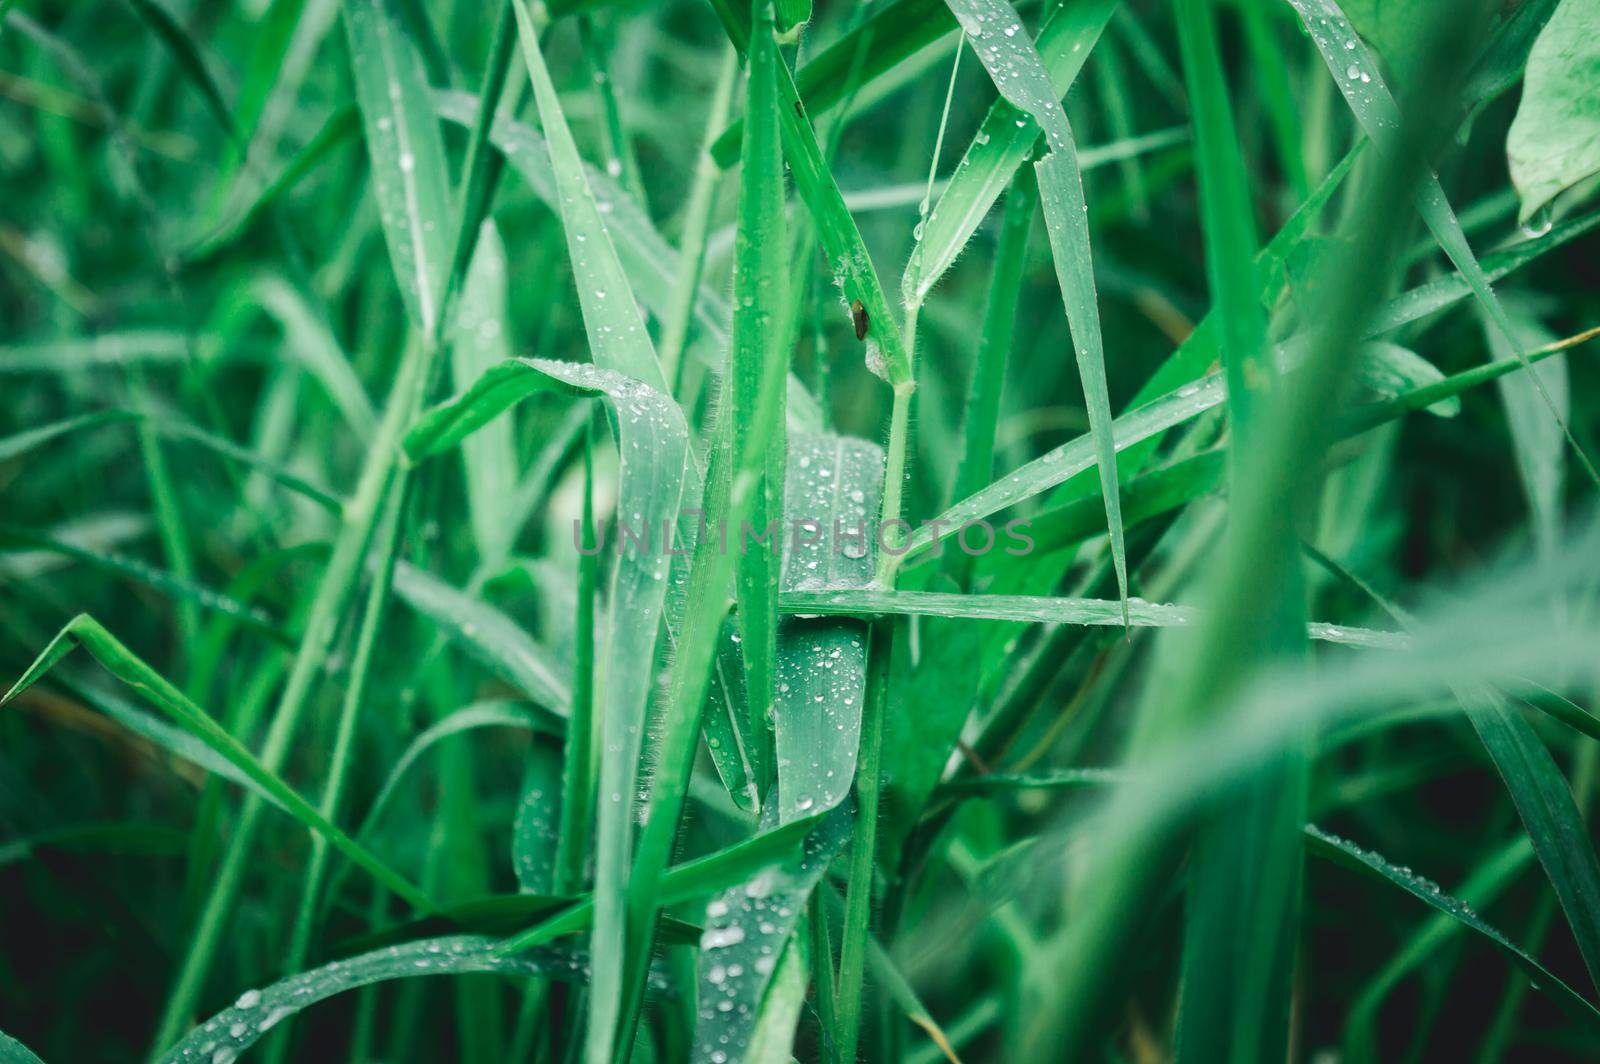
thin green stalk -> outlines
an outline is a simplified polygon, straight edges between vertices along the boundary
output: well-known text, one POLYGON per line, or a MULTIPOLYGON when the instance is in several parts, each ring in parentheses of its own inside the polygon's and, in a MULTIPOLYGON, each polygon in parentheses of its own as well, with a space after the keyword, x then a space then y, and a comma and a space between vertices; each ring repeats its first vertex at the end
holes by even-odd
POLYGON ((881 618, 873 623, 870 637, 866 699, 863 709, 860 758, 856 777, 856 828, 851 846, 845 913, 842 930, 837 993, 838 1061, 856 1061, 861 1022, 864 973, 870 925, 876 852, 877 825, 881 791, 882 740, 897 623, 893 618, 881 618))
POLYGON ((725 50, 707 119, 706 128, 686 206, 679 245, 679 267, 670 311, 663 321, 658 353, 665 378, 673 385, 674 393, 681 395, 683 386, 683 357, 689 325, 698 293, 710 227, 710 221, 722 172, 711 155, 710 148, 727 119, 739 68, 738 54, 730 45, 725 50))

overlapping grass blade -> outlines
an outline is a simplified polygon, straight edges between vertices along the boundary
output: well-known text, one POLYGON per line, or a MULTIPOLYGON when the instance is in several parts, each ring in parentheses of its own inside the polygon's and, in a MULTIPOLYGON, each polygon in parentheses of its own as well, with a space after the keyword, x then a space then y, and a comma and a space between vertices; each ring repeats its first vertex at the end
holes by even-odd
MULTIPOLYGON (((848 794, 855 777, 865 691, 867 624, 834 618, 812 619, 790 616, 779 625, 777 641, 778 680, 773 722, 776 735, 779 817, 784 821, 834 807, 848 794)), ((876 550, 874 520, 878 512, 884 461, 882 450, 867 441, 835 436, 794 437, 786 486, 785 527, 805 530, 791 537, 777 608, 793 593, 867 587, 872 583, 876 550)))
POLYGON ((692 1059, 707 1062, 753 1059, 748 1055, 765 1011, 764 1000, 782 986, 780 967, 791 953, 804 948, 795 930, 809 900, 834 856, 843 848, 853 819, 847 807, 836 807, 808 834, 801 854, 785 863, 768 867, 747 883, 736 885, 713 898, 708 905, 698 964, 700 989, 692 1059))
MULTIPOLYGON (((976 229, 1036 146, 1041 128, 1029 108, 1020 107, 1003 95, 990 110, 923 227, 901 280, 902 297, 908 305, 920 304, 967 245, 976 229)), ((1050 81, 1049 99, 1061 99, 1076 78, 1117 5, 1118 0, 1092 0, 1086 3, 1052 6, 1033 43, 1050 81)))
POLYGON ((575 285, 582 311, 594 364, 632 378, 662 394, 671 393, 647 334, 627 276, 622 267, 543 59, 533 21, 523 0, 513 0, 521 44, 548 147, 575 285))
MULTIPOLYGON (((1335 0, 1291 0, 1355 118, 1379 149, 1388 152, 1399 150, 1396 140, 1400 126, 1399 108, 1383 80, 1375 58, 1350 25, 1335 0)), ((1414 200, 1419 213, 1490 319, 1512 345, 1516 344, 1516 331, 1468 241, 1436 175, 1428 173, 1414 200)), ((1590 480, 1600 488, 1600 476, 1536 374, 1532 381, 1546 407, 1559 426, 1590 480)))
MULTIPOLYGON (((1111 600, 910 591, 887 591, 865 588, 787 591, 780 597, 780 610, 787 614, 870 617, 884 615, 927 616, 1029 623, 1048 623, 1099 626, 1126 624, 1136 627, 1183 627, 1196 623, 1202 615, 1192 607, 1146 602, 1137 598, 1126 601, 1126 622, 1123 603, 1111 600)), ((1336 644, 1376 649, 1403 649, 1409 642, 1403 634, 1313 621, 1306 626, 1307 637, 1336 644)))
MULTIPOLYGON (((760 3, 750 39, 743 177, 740 193, 740 238, 734 273, 736 303, 728 389, 733 409, 744 425, 722 422, 710 456, 704 506, 709 527, 741 536, 760 496, 768 497, 761 511, 771 514, 775 456, 770 452, 782 438, 779 424, 788 360, 783 334, 787 242, 782 217, 767 214, 783 195, 778 133, 784 109, 778 98, 779 74, 784 72, 773 37, 770 8, 760 3)), ((622 1001, 606 1003, 592 994, 586 1057, 593 1064, 627 1053, 633 1039, 648 962, 660 882, 674 848, 717 647, 727 608, 727 589, 734 574, 734 552, 708 530, 698 536, 691 561, 647 813, 638 853, 626 886, 628 939, 620 963, 622 1001)), ((754 599, 771 612, 772 589, 749 587, 751 579, 770 580, 775 573, 768 564, 742 580, 741 601, 754 599)))
POLYGON ((1007 0, 947 0, 999 92, 1018 111, 1032 117, 1042 131, 1049 153, 1035 164, 1042 207, 1071 332, 1097 459, 1115 569, 1122 599, 1128 595, 1127 570, 1111 413, 1105 375, 1103 344, 1091 253, 1087 211, 1074 138, 1057 93, 1038 53, 1007 0))

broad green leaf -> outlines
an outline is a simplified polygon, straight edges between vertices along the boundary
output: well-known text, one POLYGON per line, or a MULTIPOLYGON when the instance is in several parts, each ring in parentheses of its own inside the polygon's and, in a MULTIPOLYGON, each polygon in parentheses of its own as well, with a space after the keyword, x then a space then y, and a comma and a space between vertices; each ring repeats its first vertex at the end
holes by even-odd
MULTIPOLYGON (((867 625, 853 619, 789 617, 779 625, 777 645, 777 694, 773 712, 776 736, 779 815, 783 822, 835 807, 849 792, 855 777, 865 690, 867 625)), ((784 529, 790 532, 781 585, 784 593, 866 587, 872 583, 876 552, 876 528, 885 459, 879 446, 841 435, 793 437, 787 476, 784 529)))
MULTIPOLYGON (((964 249, 989 210, 1010 183, 1015 172, 1029 156, 1039 138, 1040 127, 1030 109, 1018 106, 1004 96, 993 104, 920 233, 902 279, 902 297, 908 305, 920 304, 964 249)), ((1090 0, 1084 3, 1053 5, 1037 35, 1037 54, 1046 69, 1050 86, 1045 98, 1058 101, 1073 83, 1116 7, 1118 0, 1090 0)))
POLYGON ((781 961, 789 952, 801 948, 794 932, 811 894, 849 837, 852 818, 849 808, 841 805, 828 813, 806 837, 802 853, 790 861, 770 866, 748 881, 718 894, 707 904, 705 928, 700 940, 698 1009, 692 1059, 710 1063, 745 1060, 781 961))
POLYGON ((1507 152, 1512 180, 1521 198, 1519 220, 1527 224, 1560 193, 1600 172, 1600 103, 1593 89, 1600 74, 1600 4, 1592 0, 1561 0, 1529 52, 1520 105, 1507 137, 1507 152))
POLYGON ((411 942, 332 962, 316 969, 288 977, 262 989, 249 989, 238 996, 233 1005, 212 1017, 160 1057, 160 1064, 190 1064, 195 1060, 232 1061, 274 1028, 314 1003, 349 990, 384 981, 430 975, 488 973, 583 982, 588 974, 583 956, 568 949, 547 949, 521 956, 501 956, 494 951, 495 939, 456 935, 411 942))
POLYGON ((445 272, 448 267, 449 187, 442 136, 428 96, 428 82, 416 51, 397 20, 390 0, 350 0, 344 8, 353 72, 371 164, 373 186, 394 271, 407 307, 424 334, 431 335, 438 326, 445 272))

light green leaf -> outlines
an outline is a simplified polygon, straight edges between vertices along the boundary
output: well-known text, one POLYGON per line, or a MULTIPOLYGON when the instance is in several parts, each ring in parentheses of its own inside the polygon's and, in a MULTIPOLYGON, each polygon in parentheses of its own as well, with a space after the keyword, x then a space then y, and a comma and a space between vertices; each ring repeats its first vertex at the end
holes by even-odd
POLYGON ((1520 220, 1527 224, 1560 193, 1600 172, 1600 99, 1594 89, 1600 81, 1600 4, 1593 0, 1562 0, 1537 38, 1528 57, 1520 105, 1507 136, 1507 152, 1512 180, 1521 198, 1520 220))

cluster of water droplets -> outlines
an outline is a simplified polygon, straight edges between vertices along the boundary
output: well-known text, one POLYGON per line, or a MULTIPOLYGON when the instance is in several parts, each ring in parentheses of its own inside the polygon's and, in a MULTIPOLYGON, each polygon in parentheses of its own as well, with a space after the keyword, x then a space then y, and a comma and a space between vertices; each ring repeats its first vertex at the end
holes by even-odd
POLYGON ((548 948, 506 958, 493 954, 497 940, 482 936, 461 935, 436 938, 385 948, 295 975, 263 988, 244 991, 233 1004, 194 1030, 162 1058, 163 1064, 231 1064, 253 1044, 294 1013, 331 996, 380 981, 438 973, 495 972, 586 982, 590 973, 586 958, 578 951, 548 948))

